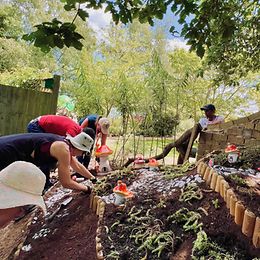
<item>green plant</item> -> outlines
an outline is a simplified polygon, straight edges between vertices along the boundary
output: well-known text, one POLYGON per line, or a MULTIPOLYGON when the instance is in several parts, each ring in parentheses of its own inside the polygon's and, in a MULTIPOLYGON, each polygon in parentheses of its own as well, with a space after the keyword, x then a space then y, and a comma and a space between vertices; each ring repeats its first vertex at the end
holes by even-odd
POLYGON ((236 174, 230 174, 232 175, 228 175, 227 178, 228 179, 235 183, 236 185, 244 187, 248 185, 247 184, 245 180, 241 177, 236 174))
POLYGON ((233 254, 229 252, 216 243, 210 240, 207 235, 205 231, 202 230, 197 233, 197 237, 195 241, 194 242, 192 250, 192 258, 193 260, 212 259, 221 260, 223 259, 228 260, 232 260, 239 259, 235 252, 234 254, 233 254))
POLYGON ((219 200, 217 199, 213 200, 212 199, 212 203, 215 209, 218 209, 220 207, 219 202, 219 200))
POLYGON ((158 208, 165 208, 166 207, 166 203, 165 199, 161 198, 160 199, 159 203, 155 206, 158 208))
POLYGON ((203 197, 202 191, 201 190, 196 183, 191 183, 186 187, 182 189, 181 190, 181 194, 179 198, 179 201, 187 202, 191 203, 189 202, 194 199, 199 200, 201 200, 203 197))
POLYGON ((186 208, 181 208, 173 214, 167 217, 167 221, 172 221, 173 223, 182 224, 184 231, 191 231, 196 232, 201 229, 202 225, 202 223, 199 223, 201 216, 199 213, 192 211, 190 211, 186 208))
POLYGON ((174 179, 180 177, 181 177, 187 173, 187 171, 190 171, 194 169, 195 165, 187 161, 181 165, 173 166, 167 166, 162 168, 163 173, 165 177, 165 178, 170 179, 174 179))

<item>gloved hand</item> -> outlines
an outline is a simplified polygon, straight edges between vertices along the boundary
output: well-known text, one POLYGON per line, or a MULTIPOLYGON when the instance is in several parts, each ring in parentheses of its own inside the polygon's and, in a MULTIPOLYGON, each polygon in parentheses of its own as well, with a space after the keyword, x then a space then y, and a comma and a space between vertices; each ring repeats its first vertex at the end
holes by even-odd
POLYGON ((90 195, 91 193, 91 188, 87 186, 86 185, 87 189, 87 190, 82 191, 83 194, 90 195))
POLYGON ((98 180, 96 179, 98 178, 93 178, 89 180, 94 184, 96 184, 98 180))

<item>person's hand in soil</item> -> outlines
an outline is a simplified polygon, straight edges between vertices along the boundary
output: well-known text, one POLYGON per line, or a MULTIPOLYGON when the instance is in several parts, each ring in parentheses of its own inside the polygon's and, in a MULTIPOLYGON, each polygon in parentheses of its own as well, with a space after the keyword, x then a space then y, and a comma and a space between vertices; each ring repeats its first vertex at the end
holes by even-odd
POLYGON ((92 178, 89 180, 93 183, 91 184, 96 184, 98 180, 96 179, 98 178, 92 178))
POLYGON ((86 188, 87 189, 81 192, 86 195, 90 195, 92 190, 89 186, 85 186, 86 188))

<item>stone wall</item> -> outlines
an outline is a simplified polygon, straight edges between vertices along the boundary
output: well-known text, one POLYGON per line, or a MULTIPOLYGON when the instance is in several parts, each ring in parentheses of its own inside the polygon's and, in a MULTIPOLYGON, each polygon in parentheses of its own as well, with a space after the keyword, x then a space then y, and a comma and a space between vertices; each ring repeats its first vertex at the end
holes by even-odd
POLYGON ((199 139, 198 151, 197 160, 203 157, 214 150, 220 150, 225 148, 229 144, 235 144, 239 146, 249 146, 260 145, 260 112, 251 115, 247 117, 239 118, 239 119, 216 125, 208 126, 208 130, 201 132, 199 139))

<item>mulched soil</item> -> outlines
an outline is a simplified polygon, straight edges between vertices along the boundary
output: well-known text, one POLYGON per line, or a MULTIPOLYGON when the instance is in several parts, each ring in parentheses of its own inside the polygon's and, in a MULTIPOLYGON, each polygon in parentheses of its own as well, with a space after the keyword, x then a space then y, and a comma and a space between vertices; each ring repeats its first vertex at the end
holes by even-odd
MULTIPOLYGON (((21 250, 18 259, 49 259, 47 260, 56 259, 84 259, 95 260, 96 258, 95 240, 97 224, 97 217, 89 208, 89 197, 79 193, 70 194, 74 199, 63 209, 56 215, 52 222, 48 223, 40 216, 36 223, 32 224, 30 231, 24 244, 25 247, 32 247, 28 252, 21 250), (48 233, 45 237, 41 235, 48 233), (38 234, 38 238, 34 237, 38 234)), ((58 205, 61 202, 58 200, 49 211, 52 212, 58 205)))
MULTIPOLYGON (((226 177, 225 178, 229 184, 234 190, 237 196, 238 200, 241 200, 243 204, 257 216, 260 217, 260 194, 260 186, 258 185, 255 187, 250 187, 246 185, 239 185, 233 181, 226 177)), ((248 177, 242 175, 238 175, 243 179, 248 179, 248 177)))
POLYGON ((218 193, 213 192, 203 183, 199 185, 202 190, 203 196, 203 200, 192 200, 191 203, 179 201, 180 190, 177 190, 166 198, 161 196, 155 189, 147 196, 147 194, 143 195, 139 193, 137 197, 127 202, 124 208, 117 207, 112 204, 107 205, 102 225, 103 225, 101 236, 102 245, 106 259, 121 259, 138 260, 142 258, 151 260, 166 259, 176 260, 183 259, 191 259, 193 243, 196 238, 196 231, 184 231, 181 223, 176 224, 166 218, 183 207, 191 211, 195 211, 200 213, 201 217, 200 221, 203 225, 203 229, 207 234, 209 238, 231 253, 236 255, 236 260, 251 259, 260 255, 260 250, 255 249, 252 245, 250 240, 241 233, 241 228, 235 224, 233 219, 230 215, 225 203, 218 193), (172 246, 163 251, 160 256, 150 250, 146 251, 140 247, 145 241, 138 240, 135 235, 137 234, 141 226, 146 226, 142 232, 158 228, 158 223, 160 227, 160 233, 171 230, 174 234, 174 240, 172 246), (140 210, 142 212, 136 215, 136 221, 130 220, 131 216, 130 212, 135 214, 140 210), (217 208, 212 203, 218 199, 217 208), (146 219, 147 215, 152 219, 150 222, 146 219))
POLYGON ((257 170, 260 166, 260 145, 252 147, 242 148, 240 156, 238 162, 234 163, 228 163, 227 158, 227 154, 221 151, 215 155, 213 155, 214 159, 214 163, 223 166, 231 168, 239 169, 241 168, 245 170, 251 169, 255 170, 256 176, 248 176, 238 173, 234 174, 244 180, 248 183, 253 182, 255 186, 244 185, 231 179, 230 176, 224 176, 224 177, 232 188, 234 189, 237 196, 239 200, 241 200, 246 207, 253 212, 256 216, 260 217, 260 190, 259 175, 259 171, 257 170))
MULTIPOLYGON (((129 188, 137 179, 138 185, 134 187, 139 192, 137 196, 127 202, 125 207, 117 207, 112 204, 107 205, 102 225, 101 240, 106 259, 139 260, 146 255, 146 260, 178 260, 191 259, 193 243, 196 238, 196 231, 184 231, 181 223, 176 223, 166 218, 182 208, 186 208, 190 211, 197 211, 201 216, 199 223, 203 223, 203 230, 207 233, 208 237, 230 252, 238 254, 236 260, 251 259, 260 255, 260 250, 253 247, 251 241, 241 233, 241 228, 236 225, 219 194, 212 191, 203 183, 198 184, 204 197, 200 200, 194 200, 190 202, 180 202, 179 197, 182 189, 176 188, 169 192, 172 187, 165 187, 159 175, 151 176, 147 180, 150 184, 145 188, 145 184, 139 174, 134 171, 118 172, 106 177, 101 190, 96 190, 99 195, 108 195, 112 193, 112 188, 116 185, 117 179, 123 179, 129 188), (144 231, 152 232, 159 228, 160 232, 173 231, 173 243, 158 256, 158 252, 152 253, 139 248, 143 242, 131 236, 146 224, 144 231), (131 209, 136 216, 129 222, 131 209), (217 209, 212 203, 217 201, 217 209), (115 257, 107 257, 113 252, 115 257), (161 187, 165 192, 159 192, 161 187)), ((80 193, 63 191, 60 186, 56 184, 46 196, 49 214, 53 212, 67 197, 73 197, 72 201, 56 215, 52 222, 46 222, 40 212, 35 212, 37 217, 29 227, 28 234, 19 255, 16 259, 56 259, 79 259, 96 260, 96 239, 97 217, 89 208, 89 197, 80 193)), ((244 202, 259 210, 259 198, 248 200, 248 196, 241 192, 241 198, 245 197, 244 202)), ((195 175, 197 171, 190 171, 185 176, 195 175)), ((8 259, 13 259, 12 254, 8 259)))

